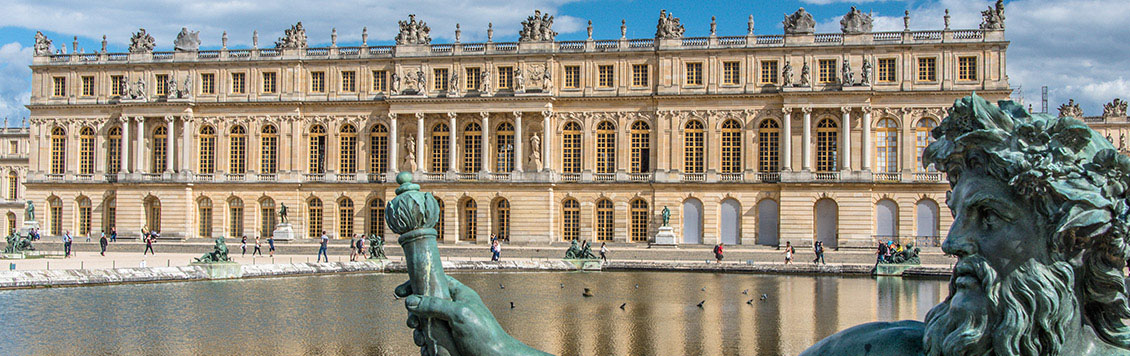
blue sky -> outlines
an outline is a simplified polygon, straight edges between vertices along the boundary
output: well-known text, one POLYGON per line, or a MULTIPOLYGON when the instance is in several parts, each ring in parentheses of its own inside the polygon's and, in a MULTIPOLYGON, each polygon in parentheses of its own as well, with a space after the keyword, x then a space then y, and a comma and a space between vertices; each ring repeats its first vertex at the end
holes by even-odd
MULTIPOLYGON (((246 0, 127 0, 82 2, 57 0, 21 1, 0 0, 0 41, 0 116, 24 117, 30 83, 30 48, 35 30, 42 30, 58 47, 65 44, 70 50, 74 36, 78 36, 79 47, 87 52, 98 51, 103 33, 107 36, 110 51, 124 51, 132 32, 143 26, 157 39, 158 50, 171 50, 173 39, 182 26, 199 31, 205 48, 219 48, 221 32, 228 31, 230 47, 250 47, 252 31, 259 30, 260 47, 268 47, 293 23, 303 20, 312 46, 329 44, 331 28, 338 28, 339 45, 360 44, 361 27, 368 27, 370 44, 390 44, 399 21, 412 12, 431 26, 434 42, 451 43, 456 22, 461 24, 463 42, 485 41, 487 22, 494 23, 495 41, 514 41, 522 21, 537 8, 555 15, 559 40, 584 40, 586 21, 592 20, 596 39, 620 38, 620 19, 627 20, 628 38, 648 38, 654 35, 656 19, 662 8, 674 13, 686 27, 686 36, 708 36, 711 16, 717 16, 718 35, 745 35, 749 14, 754 16, 756 34, 780 34, 783 15, 804 6, 818 20, 817 32, 839 32, 838 19, 853 6, 875 15, 875 30, 902 30, 903 10, 911 10, 911 30, 942 29, 944 9, 950 9, 953 28, 975 28, 980 22, 979 12, 991 4, 991 0, 883 0, 691 1, 453 0, 379 1, 333 0, 314 1, 288 0, 261 2, 246 0)), ((1130 28, 1122 24, 1130 15, 1130 0, 1014 0, 1006 2, 1006 36, 1011 42, 1008 66, 1011 86, 1023 88, 1020 96, 1039 107, 1039 86, 1050 86, 1050 110, 1072 97, 1082 104, 1086 115, 1101 115, 1101 105, 1117 97, 1130 97, 1126 68, 1130 68, 1130 48, 1123 41, 1130 36, 1130 28)))

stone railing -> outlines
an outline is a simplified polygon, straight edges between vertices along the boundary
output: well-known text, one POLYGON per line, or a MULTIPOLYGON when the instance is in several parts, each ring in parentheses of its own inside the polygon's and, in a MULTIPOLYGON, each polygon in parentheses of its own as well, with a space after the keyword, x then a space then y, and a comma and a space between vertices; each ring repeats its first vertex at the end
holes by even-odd
POLYGON ((594 180, 598 182, 612 182, 616 181, 616 174, 614 173, 597 173, 593 175, 594 180))
POLYGON ((839 181, 841 176, 839 172, 817 172, 813 174, 816 181, 839 181))
POLYGON ((302 178, 306 181, 318 182, 325 181, 327 176, 323 173, 304 173, 302 178))
POLYGON ((371 183, 376 183, 385 182, 386 180, 386 174, 384 173, 367 173, 367 181, 371 183))
POLYGON ((781 181, 781 172, 758 172, 756 175, 757 181, 765 183, 776 183, 781 181))
POLYGON ((566 182, 579 182, 581 179, 581 174, 577 173, 562 173, 560 177, 561 177, 560 180, 566 182))
POLYGON ((635 182, 644 182, 649 181, 651 180, 653 175, 650 173, 629 173, 629 180, 635 182))
POLYGON ((873 180, 877 182, 898 182, 902 181, 902 177, 900 173, 894 172, 877 172, 873 174, 873 180))
POLYGON ((246 181, 246 175, 244 174, 232 173, 226 173, 224 176, 225 181, 235 182, 239 182, 246 181))
POLYGON ((706 182, 706 177, 705 173, 682 173, 682 181, 687 182, 706 182))
POLYGON ((278 175, 276 174, 271 174, 262 173, 258 174, 258 180, 261 181, 265 181, 269 182, 278 181, 278 175))
POLYGON ((743 175, 740 173, 721 173, 719 179, 723 182, 741 182, 743 179, 743 175))

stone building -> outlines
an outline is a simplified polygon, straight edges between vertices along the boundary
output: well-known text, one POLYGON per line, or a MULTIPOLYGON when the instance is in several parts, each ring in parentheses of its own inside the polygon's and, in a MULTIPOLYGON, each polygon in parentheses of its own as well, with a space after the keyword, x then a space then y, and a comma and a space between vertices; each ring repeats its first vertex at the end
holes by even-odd
MULTIPOLYGON (((3 178, 0 182, 0 189, 2 189, 2 199, 0 199, 0 213, 4 214, 5 235, 17 232, 25 219, 25 195, 24 180, 28 173, 29 151, 29 130, 25 127, 8 127, 6 119, 5 126, 0 129, 0 174, 3 178)), ((36 209, 40 209, 45 206, 37 203, 36 209)), ((37 210, 40 215, 43 210, 37 210)))
POLYGON ((329 47, 309 47, 300 22, 271 48, 229 49, 202 50, 194 33, 182 30, 173 52, 154 51, 153 38, 141 31, 133 37, 130 53, 52 53, 50 41, 38 35, 33 70, 28 198, 47 208, 44 224, 48 236, 70 228, 84 234, 116 227, 122 236, 135 236, 146 226, 174 238, 268 234, 277 222, 277 212, 285 203, 298 238, 312 238, 324 231, 338 239, 361 233, 392 234, 383 223, 384 204, 394 196, 393 173, 407 169, 443 202, 442 243, 483 242, 494 233, 518 243, 547 243, 574 239, 647 243, 661 226, 660 213, 666 206, 681 244, 810 244, 815 237, 830 247, 872 246, 874 240, 898 238, 934 243, 952 221, 943 200, 948 187, 942 175, 920 165, 919 157, 934 127, 956 99, 974 92, 993 100, 1009 97, 1003 25, 967 30, 872 32, 870 16, 854 10, 845 15, 841 33, 813 33, 812 15, 802 10, 785 18, 783 35, 754 35, 752 18, 746 35, 703 37, 684 37, 682 24, 671 14, 660 15, 655 38, 593 40, 567 41, 555 41, 551 15, 529 17, 517 42, 493 42, 465 43, 432 44, 428 26, 414 17, 402 22, 393 46, 358 46, 336 46, 336 32, 329 47))

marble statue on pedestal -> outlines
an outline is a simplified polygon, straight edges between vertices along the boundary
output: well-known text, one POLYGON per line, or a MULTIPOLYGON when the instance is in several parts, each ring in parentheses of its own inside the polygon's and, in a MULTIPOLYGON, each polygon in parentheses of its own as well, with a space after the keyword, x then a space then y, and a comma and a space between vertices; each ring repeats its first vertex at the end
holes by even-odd
POLYGON ((854 85, 854 76, 850 64, 850 58, 844 58, 842 68, 842 78, 841 82, 842 86, 846 87, 854 85))
POLYGON ((662 218, 662 225, 660 226, 665 226, 663 227, 669 226, 670 215, 670 211, 667 206, 664 206, 664 207, 661 214, 662 218))
POLYGON ((861 79, 859 84, 865 86, 871 86, 871 77, 873 68, 870 62, 867 58, 864 58, 861 70, 861 79))
POLYGON ((407 136, 405 146, 405 152, 404 165, 407 171, 412 172, 417 170, 416 153, 416 143, 415 139, 411 136, 407 136))
POLYGON ((806 60, 802 68, 801 74, 800 81, 799 85, 803 87, 808 87, 811 83, 811 76, 809 64, 806 60))
POLYGON ((793 85, 793 69, 789 61, 786 61, 784 66, 782 70, 782 86, 787 87, 793 85))
POLYGON ((542 155, 541 150, 542 150, 540 137, 534 132, 530 140, 531 153, 529 158, 530 166, 533 171, 538 171, 542 170, 542 155))

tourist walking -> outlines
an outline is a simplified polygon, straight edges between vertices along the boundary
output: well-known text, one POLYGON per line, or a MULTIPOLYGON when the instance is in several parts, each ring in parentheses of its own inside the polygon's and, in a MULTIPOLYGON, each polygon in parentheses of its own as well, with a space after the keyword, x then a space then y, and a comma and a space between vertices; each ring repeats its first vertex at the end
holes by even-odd
POLYGON ((723 259, 723 243, 720 243, 714 247, 713 252, 718 263, 721 263, 723 259))
POLYGON ((824 250, 823 246, 822 241, 816 241, 813 246, 815 257, 813 261, 814 264, 827 264, 824 260, 824 250))
POLYGON ((368 238, 363 234, 359 234, 360 239, 355 247, 356 247, 357 252, 361 259, 367 258, 366 253, 364 248, 367 244, 368 238))
POLYGON ((791 241, 787 241, 786 243, 785 252, 785 265, 787 265, 791 263, 795 250, 793 246, 791 246, 791 241))
POLYGON ((241 241, 241 256, 244 256, 246 253, 247 238, 246 235, 243 235, 241 241))
POLYGON ((328 257, 327 251, 328 243, 329 239, 325 231, 323 229, 320 239, 320 245, 316 262, 320 262, 322 256, 325 256, 325 262, 329 262, 328 257))
POLYGON ((151 253, 155 255, 155 252, 153 248, 153 244, 155 239, 155 237, 149 234, 145 234, 144 241, 146 245, 145 249, 143 252, 143 256, 147 253, 151 253))
POLYGON ((105 256, 106 248, 107 250, 108 241, 106 236, 105 233, 102 233, 100 238, 99 241, 101 252, 100 251, 101 256, 105 256))
POLYGON ((261 247, 261 241, 259 236, 256 236, 255 241, 254 249, 252 255, 253 257, 257 252, 259 256, 262 256, 261 247))
POLYGON ((70 257, 71 257, 71 251, 72 243, 73 239, 69 232, 69 230, 67 230, 64 235, 63 238, 64 247, 65 251, 65 258, 70 257))
POLYGON ((358 253, 357 244, 358 240, 357 240, 356 236, 351 236, 349 247, 351 253, 350 254, 350 261, 356 261, 356 258, 358 253))
POLYGON ((602 243, 601 247, 599 251, 602 262, 607 262, 606 254, 608 251, 607 246, 606 248, 606 243, 602 242, 602 243))
POLYGON ((111 228, 110 237, 109 241, 112 242, 116 242, 117 237, 116 228, 111 228))
POLYGON ((270 235, 267 240, 269 247, 269 256, 272 257, 275 251, 275 246, 274 242, 273 235, 270 235))

